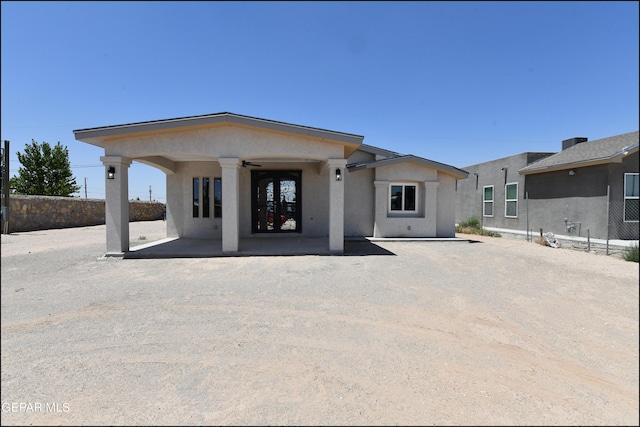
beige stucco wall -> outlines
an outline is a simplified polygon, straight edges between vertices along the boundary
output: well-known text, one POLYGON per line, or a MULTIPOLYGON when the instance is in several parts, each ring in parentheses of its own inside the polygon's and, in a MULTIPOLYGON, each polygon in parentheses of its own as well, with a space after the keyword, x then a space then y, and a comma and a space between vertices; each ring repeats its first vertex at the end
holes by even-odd
POLYGON ((375 214, 374 237, 455 237, 454 215, 455 209, 455 178, 438 170, 409 162, 404 163, 382 166, 375 169, 375 214), (389 187, 395 183, 407 183, 416 185, 418 196, 416 213, 389 213, 389 187))
POLYGON ((193 161, 191 162, 177 163, 176 174, 167 176, 167 194, 171 195, 167 201, 167 211, 168 229, 167 233, 169 237, 182 237, 212 239, 221 239, 222 218, 213 218, 213 199, 211 199, 211 213, 209 218, 198 217, 194 218, 192 214, 193 193, 192 186, 193 178, 200 178, 199 183, 202 187, 202 178, 207 177, 211 179, 210 185, 213 189, 213 178, 221 178, 221 168, 218 162, 210 161, 193 161))
MULTIPOLYGON (((210 218, 192 218, 192 178, 210 177, 212 186, 214 178, 221 178, 221 168, 217 162, 187 162, 179 164, 176 174, 167 176, 167 194, 175 194, 168 203, 167 214, 169 226, 168 235, 174 237, 217 239, 221 238, 222 218, 214 218, 212 213, 210 218)), ((326 237, 329 232, 328 225, 329 199, 328 190, 329 174, 327 168, 322 168, 320 162, 280 162, 276 163, 264 162, 261 170, 301 170, 302 233, 298 234, 302 237, 326 237)), ((268 234, 252 234, 252 208, 251 167, 241 168, 239 170, 240 238, 257 237, 269 238, 275 236, 268 234)))
MULTIPOLYGON (((222 238, 222 218, 213 218, 213 210, 209 218, 194 218, 192 214, 192 178, 210 177, 213 187, 213 178, 221 178, 221 169, 218 162, 185 162, 178 165, 176 175, 167 175, 167 194, 173 195, 167 203, 168 237, 176 237, 218 239, 222 238)), ((302 237, 326 237, 329 233, 328 223, 329 203, 328 185, 329 181, 329 173, 327 168, 323 168, 321 162, 263 162, 260 170, 301 170, 302 233, 296 234, 302 237)), ((271 238, 278 236, 266 233, 252 234, 252 208, 251 167, 239 169, 239 203, 240 207, 239 228, 240 238, 252 237, 271 238)))
POLYGON ((340 144, 280 133, 261 131, 254 129, 237 126, 220 126, 218 127, 148 135, 141 135, 109 140, 105 151, 106 155, 123 156, 134 159, 138 157, 172 155, 177 153, 186 156, 192 156, 204 159, 208 157, 213 160, 222 157, 247 160, 266 157, 300 158, 321 160, 329 158, 342 158, 344 154, 344 147, 340 144))
MULTIPOLYGON (((352 172, 345 173, 345 216, 344 220, 345 226, 345 236, 349 237, 358 236, 373 236, 375 216, 375 191, 373 183, 375 175, 375 169, 363 169, 352 172)), ((357 151, 349 158, 347 163, 369 162, 375 160, 375 155, 361 151, 357 151)))
MULTIPOLYGON (((260 170, 301 170, 301 222, 302 232, 294 234, 303 237, 325 237, 329 235, 328 221, 329 205, 329 194, 328 190, 329 178, 328 168, 323 168, 319 162, 288 162, 284 163, 263 163, 260 170)), ((282 236, 281 234, 257 233, 252 235, 251 210, 252 193, 251 186, 251 168, 240 168, 240 238, 248 237, 271 238, 282 236)))
POLYGON ((453 176, 442 173, 438 173, 438 177, 437 198, 438 202, 437 209, 437 222, 436 229, 437 237, 446 238, 450 238, 455 237, 455 210, 456 194, 455 192, 456 180, 453 176))

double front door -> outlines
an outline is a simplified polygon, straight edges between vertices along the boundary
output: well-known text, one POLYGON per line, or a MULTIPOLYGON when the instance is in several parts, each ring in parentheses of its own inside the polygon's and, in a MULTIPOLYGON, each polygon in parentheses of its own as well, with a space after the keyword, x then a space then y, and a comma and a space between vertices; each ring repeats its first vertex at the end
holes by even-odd
POLYGON ((252 233, 261 233, 301 232, 301 199, 300 195, 301 185, 301 170, 264 170, 252 170, 252 233))

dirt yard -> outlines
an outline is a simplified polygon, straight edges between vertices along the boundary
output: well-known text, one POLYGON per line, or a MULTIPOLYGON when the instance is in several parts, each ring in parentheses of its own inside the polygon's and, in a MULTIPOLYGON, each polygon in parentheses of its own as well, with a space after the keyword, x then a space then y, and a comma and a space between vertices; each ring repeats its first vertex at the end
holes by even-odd
MULTIPOLYGON (((614 257, 543 246, 521 240, 458 235, 478 242, 377 242, 385 251, 363 256, 283 256, 129 260, 104 258, 104 226, 2 235, 1 325, 1 365, 2 425, 614 425, 639 425, 639 265, 614 257)), ((130 224, 133 244, 164 238, 163 221, 130 224)))

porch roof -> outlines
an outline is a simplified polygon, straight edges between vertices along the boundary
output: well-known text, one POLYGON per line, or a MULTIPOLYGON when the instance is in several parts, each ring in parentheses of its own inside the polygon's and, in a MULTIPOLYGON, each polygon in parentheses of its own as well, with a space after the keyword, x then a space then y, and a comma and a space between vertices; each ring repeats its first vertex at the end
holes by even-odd
POLYGON ((211 127, 217 125, 231 124, 241 126, 251 127, 269 131, 289 133, 344 145, 345 151, 345 158, 355 152, 362 143, 364 136, 312 127, 253 117, 226 112, 212 114, 139 122, 73 130, 75 139, 84 142, 104 148, 107 140, 142 134, 159 133, 174 130, 180 130, 198 127, 211 127))

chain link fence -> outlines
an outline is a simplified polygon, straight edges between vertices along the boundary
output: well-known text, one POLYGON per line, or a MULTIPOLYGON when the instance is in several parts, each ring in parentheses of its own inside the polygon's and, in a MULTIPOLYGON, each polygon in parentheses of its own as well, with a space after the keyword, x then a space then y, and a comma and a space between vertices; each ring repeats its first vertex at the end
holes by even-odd
POLYGON ((529 199, 526 193, 524 202, 526 211, 525 215, 527 224, 527 240, 531 241, 541 237, 546 233, 552 232, 563 246, 589 250, 604 250, 608 256, 609 252, 618 253, 622 251, 630 244, 637 243, 639 236, 639 204, 637 199, 611 200, 610 191, 603 197, 586 197, 564 198, 556 200, 537 200, 529 199))

